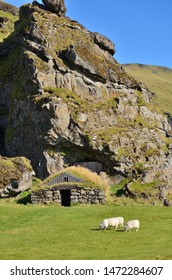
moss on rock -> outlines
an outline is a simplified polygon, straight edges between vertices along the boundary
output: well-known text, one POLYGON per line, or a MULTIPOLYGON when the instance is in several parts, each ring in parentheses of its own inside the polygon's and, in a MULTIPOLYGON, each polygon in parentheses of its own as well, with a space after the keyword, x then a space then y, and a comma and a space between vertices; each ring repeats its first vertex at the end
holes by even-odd
POLYGON ((1 189, 15 180, 19 180, 22 178, 23 172, 27 171, 30 172, 32 171, 32 167, 30 163, 30 161, 23 157, 9 158, 4 157, 0 157, 0 189, 1 189))

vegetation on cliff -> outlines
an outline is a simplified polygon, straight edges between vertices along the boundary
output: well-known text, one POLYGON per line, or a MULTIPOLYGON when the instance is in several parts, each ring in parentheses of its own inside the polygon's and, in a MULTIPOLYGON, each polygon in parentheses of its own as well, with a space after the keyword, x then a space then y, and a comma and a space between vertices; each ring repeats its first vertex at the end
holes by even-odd
POLYGON ((23 157, 8 158, 4 157, 0 157, 0 189, 4 188, 6 186, 12 182, 12 181, 19 180, 22 178, 23 172, 28 171, 26 172, 32 171, 32 168, 30 164, 30 161, 26 159, 23 157))
POLYGON ((7 37, 11 34, 14 29, 14 24, 18 19, 18 9, 15 7, 2 1, 0 1, 0 42, 1 42, 7 37))

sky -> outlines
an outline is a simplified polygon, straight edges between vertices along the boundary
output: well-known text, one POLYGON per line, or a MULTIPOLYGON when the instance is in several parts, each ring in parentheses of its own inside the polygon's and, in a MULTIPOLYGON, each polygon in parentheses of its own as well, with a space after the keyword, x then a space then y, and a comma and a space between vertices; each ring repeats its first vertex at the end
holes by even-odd
MULTIPOLYGON (((152 65, 164 66, 172 68, 172 0, 92 0, 64 0, 67 8, 67 16, 74 20, 76 20, 83 25, 89 30, 93 32, 97 32, 109 38, 115 44, 116 52, 114 56, 120 64, 133 63, 138 63, 152 65)), ((30 3, 33 1, 21 0, 4 0, 8 3, 19 7, 24 4, 30 3)), ((42 3, 42 0, 37 1, 42 3)))

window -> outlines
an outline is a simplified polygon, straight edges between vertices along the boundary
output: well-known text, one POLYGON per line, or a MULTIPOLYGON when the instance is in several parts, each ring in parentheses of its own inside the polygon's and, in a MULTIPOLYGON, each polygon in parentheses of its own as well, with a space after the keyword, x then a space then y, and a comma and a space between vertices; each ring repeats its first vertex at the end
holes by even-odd
POLYGON ((64 182, 68 182, 69 181, 67 176, 64 177, 64 182))

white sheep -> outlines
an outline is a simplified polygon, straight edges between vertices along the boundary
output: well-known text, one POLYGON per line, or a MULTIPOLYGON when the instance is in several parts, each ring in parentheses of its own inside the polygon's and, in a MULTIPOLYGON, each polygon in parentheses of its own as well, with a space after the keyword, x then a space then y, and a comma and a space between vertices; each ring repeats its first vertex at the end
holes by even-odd
POLYGON ((109 218, 105 219, 100 223, 99 228, 99 229, 104 230, 105 230, 109 227, 114 227, 115 229, 115 230, 120 226, 124 226, 124 218, 122 217, 116 217, 112 218, 109 218))
POLYGON ((139 220, 131 220, 127 222, 124 228, 126 232, 127 231, 130 231, 132 229, 136 229, 137 232, 140 226, 140 224, 139 220))

